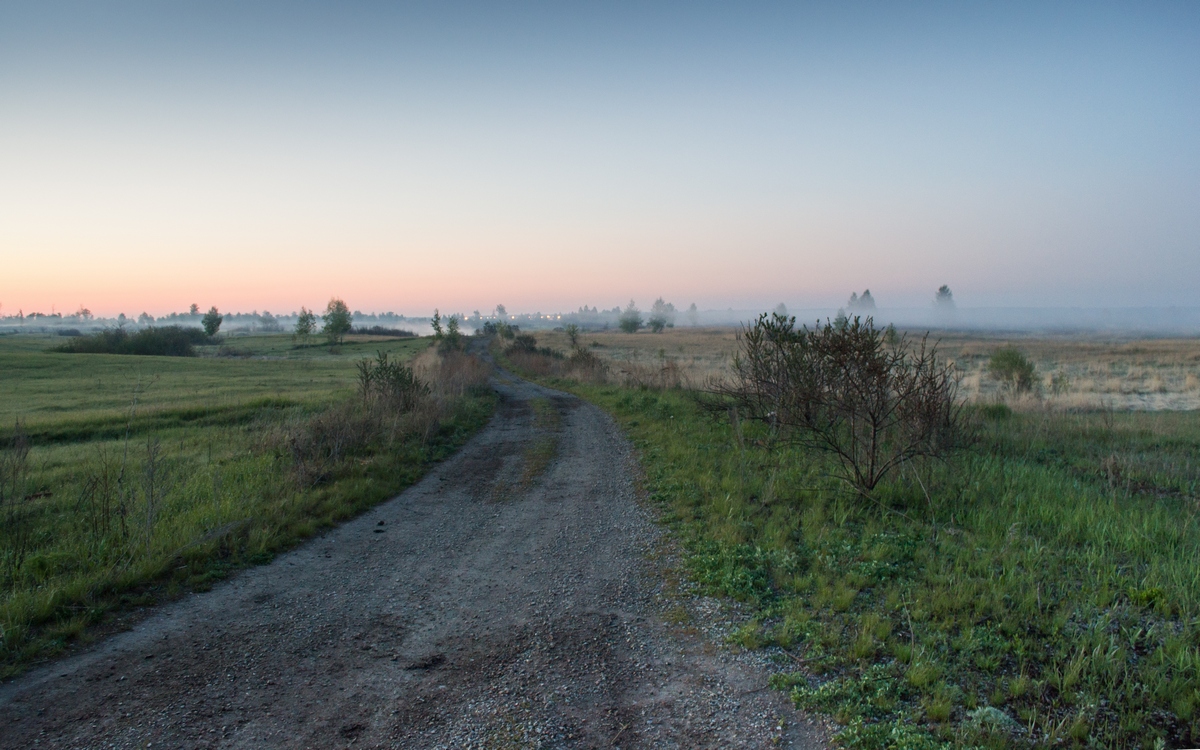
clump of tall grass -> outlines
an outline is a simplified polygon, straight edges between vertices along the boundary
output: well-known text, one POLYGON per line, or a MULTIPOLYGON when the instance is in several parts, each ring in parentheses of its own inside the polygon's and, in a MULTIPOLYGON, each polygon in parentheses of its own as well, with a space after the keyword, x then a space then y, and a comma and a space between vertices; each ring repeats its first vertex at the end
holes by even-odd
POLYGON ((212 342, 203 330, 178 326, 148 327, 132 333, 122 328, 107 329, 85 336, 78 336, 59 346, 55 347, 51 351, 69 353, 171 356, 195 356, 194 346, 212 342))
POLYGON ((1038 383, 1035 365, 1020 351, 1013 347, 1004 347, 995 351, 989 359, 987 367, 988 374, 1012 392, 1018 394, 1031 392, 1038 383))
POLYGON ((574 345, 569 355, 545 346, 539 347, 536 337, 531 334, 520 334, 514 336, 512 343, 504 350, 504 356, 510 364, 522 372, 526 372, 538 377, 550 377, 569 378, 582 382, 600 383, 606 381, 610 373, 608 365, 599 357, 585 347, 574 345))
POLYGON ((428 385, 418 380, 412 368, 396 361, 391 361, 385 352, 379 351, 375 360, 362 359, 357 364, 359 390, 364 404, 373 402, 384 410, 402 413, 411 410, 420 399, 429 393, 428 385))
POLYGON ((649 363, 626 359, 616 363, 616 380, 625 387, 638 389, 661 390, 674 390, 688 387, 692 384, 687 381, 675 358, 659 357, 657 361, 649 363))
POLYGON ((328 480, 346 458, 388 448, 413 437, 426 442, 453 409, 456 402, 473 389, 484 388, 491 369, 478 358, 459 351, 441 352, 431 348, 419 355, 411 366, 391 360, 381 351, 374 360, 364 359, 358 363, 358 398, 345 401, 313 415, 295 416, 268 433, 265 444, 276 453, 290 457, 292 474, 302 486, 311 486, 328 480))

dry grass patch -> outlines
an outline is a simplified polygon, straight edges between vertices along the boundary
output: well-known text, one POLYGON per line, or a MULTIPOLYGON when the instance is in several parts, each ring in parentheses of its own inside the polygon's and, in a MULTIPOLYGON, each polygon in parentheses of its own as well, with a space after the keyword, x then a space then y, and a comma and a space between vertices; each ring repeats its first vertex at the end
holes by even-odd
MULTIPOLYGON (((1018 410, 1058 409, 1073 410, 1088 409, 1185 410, 1200 409, 1200 338, 1106 338, 1095 336, 994 335, 947 333, 936 337, 941 355, 954 361, 963 376, 963 395, 972 402, 991 402, 1002 399, 1018 410), (987 374, 987 363, 994 351, 1009 347, 1018 349, 1037 366, 1037 388, 1032 396, 1016 398, 1003 393, 1002 385, 987 374)), ((617 331, 581 332, 579 344, 606 363, 612 382, 636 386, 697 388, 728 376, 737 330, 731 327, 669 329, 660 334, 645 332, 628 334, 617 331)), ((549 331, 537 333, 538 345, 565 352, 570 347, 566 333, 549 331)), ((559 373, 535 371, 548 366, 534 362, 533 373, 542 377, 559 373)))

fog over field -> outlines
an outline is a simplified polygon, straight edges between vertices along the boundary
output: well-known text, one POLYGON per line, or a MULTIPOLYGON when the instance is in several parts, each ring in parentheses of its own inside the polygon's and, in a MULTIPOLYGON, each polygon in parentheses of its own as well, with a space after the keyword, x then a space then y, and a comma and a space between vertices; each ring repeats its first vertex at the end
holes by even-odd
MULTIPOLYGON (((782 303, 761 308, 696 309, 693 314, 675 305, 672 324, 681 327, 708 326, 737 327, 749 322, 762 313, 783 310, 800 324, 810 325, 843 315, 872 317, 881 327, 891 324, 906 330, 1002 332, 1063 335, 1170 336, 1200 336, 1200 307, 1089 308, 1085 307, 1011 307, 938 309, 934 306, 901 308, 793 307, 782 303)), ((154 325, 200 326, 200 316, 177 313, 155 317, 147 314, 105 318, 92 315, 27 313, 0 317, 0 334, 23 332, 71 332, 116 327, 142 327, 154 325)), ((494 308, 487 313, 439 311, 442 316, 457 316, 467 333, 473 332, 486 320, 504 319, 530 330, 551 329, 574 323, 588 330, 604 330, 617 327, 622 305, 607 309, 591 308, 560 312, 509 312, 499 317, 494 308)), ((223 312, 225 333, 266 333, 290 330, 296 323, 296 314, 254 310, 250 312, 223 312)), ((353 317, 356 325, 400 329, 427 336, 433 332, 430 312, 402 314, 388 311, 366 312, 355 310, 353 317)))

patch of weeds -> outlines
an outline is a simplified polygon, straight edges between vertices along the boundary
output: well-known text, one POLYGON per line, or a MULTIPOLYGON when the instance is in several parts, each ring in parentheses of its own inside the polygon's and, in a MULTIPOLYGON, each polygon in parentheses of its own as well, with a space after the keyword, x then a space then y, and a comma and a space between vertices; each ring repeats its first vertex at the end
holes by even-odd
POLYGON ((900 700, 905 697, 905 689, 895 673, 894 667, 876 663, 859 675, 837 677, 815 686, 810 685, 804 678, 798 676, 790 694, 799 709, 830 713, 841 725, 848 725, 853 720, 879 720, 885 718, 896 709, 900 700))
POLYGON ((756 621, 750 621, 737 628, 726 637, 728 642, 749 650, 753 650, 761 648, 769 642, 769 638, 764 633, 762 626, 756 621))
POLYGON ((686 626, 692 624, 693 620, 692 616, 689 610, 682 605, 678 604, 668 609, 664 614, 664 620, 669 623, 678 626, 686 626))
POLYGON ((859 718, 855 718, 837 736, 838 744, 847 748, 870 750, 885 748, 889 750, 949 750, 959 744, 941 741, 928 731, 905 720, 891 719, 873 723, 868 723, 859 718))
POLYGON ((760 548, 747 545, 724 545, 714 542, 698 543, 686 561, 694 580, 701 585, 705 593, 726 596, 742 602, 761 603, 768 601, 774 596, 769 573, 771 555, 760 548))

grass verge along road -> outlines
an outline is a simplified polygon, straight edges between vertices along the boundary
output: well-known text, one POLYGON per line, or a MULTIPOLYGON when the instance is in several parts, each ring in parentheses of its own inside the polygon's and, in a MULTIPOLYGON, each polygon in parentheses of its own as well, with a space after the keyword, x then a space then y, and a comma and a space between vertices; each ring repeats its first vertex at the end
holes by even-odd
POLYGON ((156 357, 47 352, 56 341, 48 337, 0 336, 0 609, 0 676, 10 676, 98 631, 112 614, 209 587, 237 568, 270 560, 274 554, 399 492, 422 476, 430 464, 450 454, 489 418, 494 399, 484 384, 486 369, 475 370, 467 359, 434 356, 427 340, 353 338, 335 351, 323 346, 294 347, 288 335, 231 338, 218 356, 156 357), (356 390, 357 362, 380 351, 417 365, 432 390, 418 408, 399 413, 380 403, 363 403, 356 390))

